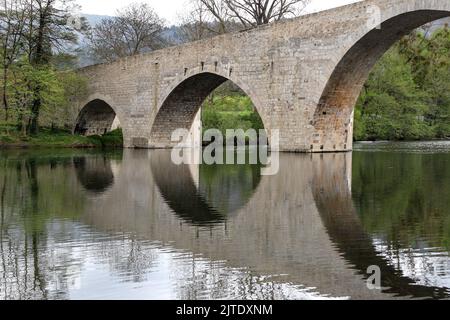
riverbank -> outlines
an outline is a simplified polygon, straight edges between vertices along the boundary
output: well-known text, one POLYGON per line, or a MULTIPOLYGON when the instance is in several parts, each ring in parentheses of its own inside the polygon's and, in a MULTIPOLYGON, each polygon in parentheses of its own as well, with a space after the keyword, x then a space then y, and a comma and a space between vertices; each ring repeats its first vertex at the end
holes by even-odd
POLYGON ((0 132, 0 149, 43 148, 119 148, 123 148, 123 140, 122 131, 119 129, 106 134, 102 136, 92 136, 88 137, 72 134, 68 131, 45 128, 41 128, 39 134, 32 136, 25 136, 16 130, 11 128, 7 131, 5 127, 0 132))

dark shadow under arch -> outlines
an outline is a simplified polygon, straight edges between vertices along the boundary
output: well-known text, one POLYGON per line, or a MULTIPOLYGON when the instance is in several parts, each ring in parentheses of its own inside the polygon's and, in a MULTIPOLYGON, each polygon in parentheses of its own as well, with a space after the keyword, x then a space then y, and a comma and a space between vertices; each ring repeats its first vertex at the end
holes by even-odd
POLYGON ((335 149, 348 149, 343 147, 352 142, 353 122, 352 116, 354 108, 364 84, 367 80, 372 69, 382 56, 401 38, 424 24, 450 16, 450 11, 420 10, 406 13, 396 16, 382 23, 381 28, 370 31, 351 47, 335 68, 323 92, 314 116, 314 125, 317 132, 322 134, 321 144, 325 146, 324 150, 331 151, 335 149))
POLYGON ((99 99, 97 99, 90 102, 81 110, 77 119, 76 125, 74 130, 74 134, 82 135, 87 136, 99 135, 103 135, 109 132, 113 129, 113 125, 117 117, 116 113, 110 105, 104 101, 99 99))

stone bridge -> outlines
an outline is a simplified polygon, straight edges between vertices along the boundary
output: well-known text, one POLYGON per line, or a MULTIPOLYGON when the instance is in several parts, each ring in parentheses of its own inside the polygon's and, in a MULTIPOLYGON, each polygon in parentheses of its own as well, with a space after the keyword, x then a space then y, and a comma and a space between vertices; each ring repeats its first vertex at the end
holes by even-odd
POLYGON ((224 35, 119 60, 113 63, 92 66, 79 70, 88 80, 88 97, 81 98, 75 103, 79 114, 75 132, 86 134, 106 133, 113 125, 114 113, 119 120, 123 129, 125 147, 154 148, 169 148, 174 146, 170 136, 175 129, 181 128, 198 130, 198 112, 202 103, 211 92, 227 80, 234 82, 250 97, 261 117, 269 136, 276 129, 280 130, 280 151, 305 152, 328 152, 352 150, 353 122, 354 107, 362 87, 375 63, 399 39, 421 25, 450 15, 450 0, 368 0, 338 8, 260 27, 252 30, 224 35))

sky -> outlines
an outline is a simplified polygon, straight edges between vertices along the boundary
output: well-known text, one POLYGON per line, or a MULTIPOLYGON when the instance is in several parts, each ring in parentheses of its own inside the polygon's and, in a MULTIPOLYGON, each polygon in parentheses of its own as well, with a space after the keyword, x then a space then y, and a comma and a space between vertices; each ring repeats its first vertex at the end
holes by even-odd
MULTIPOLYGON (((183 14, 183 10, 186 6, 187 0, 75 0, 81 7, 81 12, 86 14, 109 15, 114 15, 116 10, 124 7, 134 2, 143 2, 147 3, 155 9, 157 13, 169 23, 172 24, 176 24, 179 16, 183 14)), ((307 7, 308 12, 314 12, 351 3, 357 2, 360 0, 312 0, 308 8, 307 7)))

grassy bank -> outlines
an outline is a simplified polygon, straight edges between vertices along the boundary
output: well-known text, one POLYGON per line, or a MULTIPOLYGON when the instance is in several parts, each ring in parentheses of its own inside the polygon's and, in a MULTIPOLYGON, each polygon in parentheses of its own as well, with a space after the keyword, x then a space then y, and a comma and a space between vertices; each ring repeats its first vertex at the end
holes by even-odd
POLYGON ((0 148, 33 148, 37 147, 56 148, 121 148, 123 144, 122 130, 118 129, 103 136, 94 136, 88 137, 71 134, 69 131, 45 128, 41 128, 39 134, 32 136, 24 135, 13 127, 2 127, 0 130, 0 148))

